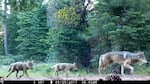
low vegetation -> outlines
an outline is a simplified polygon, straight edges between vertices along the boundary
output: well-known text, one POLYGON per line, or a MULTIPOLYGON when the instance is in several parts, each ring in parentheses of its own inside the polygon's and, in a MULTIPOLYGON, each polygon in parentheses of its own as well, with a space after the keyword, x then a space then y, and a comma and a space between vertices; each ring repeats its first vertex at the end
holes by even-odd
MULTIPOLYGON (((51 77, 55 76, 54 71, 54 70, 50 68, 51 66, 55 64, 56 63, 37 63, 36 65, 35 63, 33 69, 31 69, 27 72, 29 72, 29 76, 32 77, 37 77, 35 76, 42 77, 51 77)), ((87 73, 85 68, 81 68, 77 71, 72 71, 70 72, 70 76, 75 76, 73 77, 82 76, 97 76, 98 74, 96 66, 91 72, 87 73)), ((135 65, 134 68, 135 66, 135 74, 138 75, 149 75, 150 73, 150 66, 146 65, 142 66, 135 65)), ((0 70, 0 76, 7 77, 5 76, 9 73, 8 72, 9 65, 6 65, 0 64, 1 69, 0 70)), ((113 68, 112 67, 111 65, 107 67, 105 71, 105 73, 110 73, 111 71, 109 70, 113 68)), ((10 77, 15 77, 15 73, 17 72, 13 73, 12 73, 10 77)), ((62 72, 60 72, 60 76, 64 76, 66 75, 62 72)), ((19 72, 19 74, 22 74, 22 72, 19 72)))
MULTIPOLYGON (((53 69, 49 68, 54 64, 56 63, 37 63, 39 64, 35 64, 32 70, 31 68, 28 72, 29 72, 29 76, 34 77, 38 76, 39 77, 43 76, 41 77, 45 76, 43 77, 55 76, 53 69)), ((87 74, 85 70, 86 69, 81 69, 77 71, 74 71, 70 72, 70 76, 80 76, 78 75, 82 76, 86 76, 87 74)), ((0 75, 1 73, 0 77, 1 76, 5 77, 8 73, 9 65, 0 65, 1 69, 0 70, 0 75)), ((13 73, 12 73, 10 77, 15 77, 15 73, 17 72, 13 73)), ((60 72, 60 76, 64 76, 66 75, 62 72, 60 72)), ((22 72, 19 72, 19 74, 22 74, 22 72)))

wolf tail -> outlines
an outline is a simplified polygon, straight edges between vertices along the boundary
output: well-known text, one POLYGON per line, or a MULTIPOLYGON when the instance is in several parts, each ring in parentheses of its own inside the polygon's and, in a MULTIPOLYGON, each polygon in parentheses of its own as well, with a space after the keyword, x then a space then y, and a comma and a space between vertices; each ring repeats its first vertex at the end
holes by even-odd
POLYGON ((14 66, 10 65, 8 71, 8 72, 12 70, 10 69, 14 66))

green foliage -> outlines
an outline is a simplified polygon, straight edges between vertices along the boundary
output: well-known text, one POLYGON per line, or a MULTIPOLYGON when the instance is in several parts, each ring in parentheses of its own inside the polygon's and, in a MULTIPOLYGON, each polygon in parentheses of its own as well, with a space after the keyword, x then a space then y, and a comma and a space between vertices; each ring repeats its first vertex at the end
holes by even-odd
MULTIPOLYGON (((148 12, 147 5, 148 7, 149 1, 147 0, 143 1, 139 0, 98 0, 99 2, 99 3, 95 5, 95 9, 89 15, 89 22, 90 26, 89 26, 88 30, 91 36, 91 38, 97 37, 99 43, 95 48, 99 45, 99 49, 100 53, 104 53, 108 51, 119 50, 137 51, 141 50, 142 51, 147 51, 149 43, 148 44, 149 39, 148 35, 149 29, 147 22, 149 22, 150 19, 146 18, 149 17, 148 12), (138 8, 137 6, 138 4, 138 8)), ((98 51, 96 48, 95 50, 98 52, 98 51)))
MULTIPOLYGON (((0 32, 3 32, 3 26, 2 28, 3 21, 3 17, 2 12, 3 14, 2 7, 0 7, 0 32)), ((3 54, 3 35, 0 35, 0 54, 3 54)), ((2 0, 0 0, 0 3, 2 3, 2 0)))
POLYGON ((67 7, 62 7, 56 14, 56 16, 58 23, 57 27, 50 29, 48 35, 47 40, 45 40, 46 44, 49 46, 48 53, 49 56, 54 59, 53 57, 55 54, 55 57, 59 60, 57 61, 64 62, 71 62, 71 63, 75 62, 83 66, 87 67, 91 58, 90 57, 90 48, 88 44, 88 42, 84 41, 86 40, 82 38, 78 35, 81 33, 81 28, 84 28, 79 24, 80 22, 80 15, 75 12, 75 10, 74 6, 71 6, 67 7))
POLYGON ((0 54, 3 54, 3 38, 4 37, 0 36, 0 54))
POLYGON ((1 61, 0 64, 4 65, 8 65, 14 62, 21 61, 25 61, 24 58, 24 56, 22 55, 15 55, 15 56, 10 54, 7 56, 0 56, 1 61))
POLYGON ((148 65, 137 66, 139 65, 133 67, 137 68, 136 69, 135 74, 146 75, 150 74, 150 66, 148 65))
MULTIPOLYGON (((34 10, 27 12, 20 12, 17 17, 19 21, 18 20, 17 25, 21 28, 17 31, 19 35, 15 40, 19 42, 19 46, 18 44, 17 48, 19 51, 19 53, 25 55, 28 59, 32 59, 41 60, 41 61, 45 59, 46 55, 44 51, 46 47, 41 40, 44 39, 47 32, 46 21, 46 17, 43 17, 44 13, 45 14, 47 13, 44 11, 39 10, 41 9, 34 9, 34 10)), ((43 10, 45 10, 44 8, 43 10)))
POLYGON ((38 7, 40 2, 41 4, 43 0, 19 0, 21 1, 15 0, 8 0, 10 6, 12 10, 19 11, 25 11, 32 10, 34 8, 38 7))
POLYGON ((71 26, 69 25, 73 26, 77 26, 79 24, 80 16, 80 15, 75 13, 75 8, 74 7, 70 7, 68 8, 64 8, 59 10, 57 14, 57 17, 59 22, 58 23, 64 26, 71 26))
POLYGON ((48 4, 50 4, 49 8, 50 6, 50 8, 55 7, 57 11, 58 10, 59 10, 65 7, 67 7, 71 6, 73 1, 69 0, 60 0, 62 1, 58 0, 49 0, 48 4))
POLYGON ((8 40, 8 49, 9 53, 14 54, 18 54, 18 49, 16 49, 16 47, 19 43, 15 40, 17 38, 18 34, 17 32, 19 28, 17 24, 16 24, 18 21, 16 14, 17 13, 12 13, 14 14, 10 14, 8 20, 7 19, 7 24, 8 30, 7 28, 8 40))
POLYGON ((99 56, 97 56, 99 55, 95 56, 90 60, 91 64, 91 66, 97 69, 97 68, 99 64, 99 56))
MULTIPOLYGON (((13 55, 20 55, 19 58, 9 55, 10 58, 2 57, 3 61, 1 62, 4 64, 8 64, 15 61, 25 60, 29 59, 33 59, 37 61, 43 61, 48 63, 51 62, 77 62, 77 64, 82 66, 87 67, 91 64, 93 67, 93 69, 97 68, 99 56, 103 53, 110 51, 116 50, 139 51, 144 51, 147 58, 150 60, 150 19, 150 15, 149 8, 150 0, 97 0, 98 4, 95 5, 94 9, 87 13, 84 9, 84 0, 49 0, 48 5, 42 5, 43 0, 20 0, 20 2, 17 0, 8 0, 11 8, 10 10, 11 12, 7 18, 7 22, 8 32, 7 30, 8 38, 8 43, 9 53, 13 55), (50 27, 48 23, 51 23, 50 27), (50 28, 46 27, 49 26, 50 28)), ((3 36, 0 37, 1 41, 0 54, 3 54, 3 36)), ((2 25, 2 19, 0 19, 0 25, 2 25)), ((43 67, 39 67, 36 71, 41 72, 38 69, 43 67)))
POLYGON ((44 51, 47 53, 47 57, 46 60, 45 58, 46 62, 57 61, 56 58, 57 60, 57 56, 58 52, 56 51, 58 47, 59 42, 59 38, 61 34, 63 31, 62 32, 61 28, 50 28, 48 33, 47 34, 47 38, 42 40, 44 43, 45 44, 48 46, 48 49, 44 51))

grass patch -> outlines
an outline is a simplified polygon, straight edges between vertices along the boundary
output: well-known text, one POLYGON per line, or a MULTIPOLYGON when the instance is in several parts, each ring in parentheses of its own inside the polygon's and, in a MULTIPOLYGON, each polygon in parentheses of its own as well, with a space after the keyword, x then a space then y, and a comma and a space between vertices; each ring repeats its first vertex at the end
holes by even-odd
MULTIPOLYGON (((56 63, 37 63, 39 64, 34 64, 33 69, 29 69, 28 72, 29 76, 33 77, 40 76, 38 77, 43 76, 47 77, 51 76, 55 76, 54 71, 54 70, 50 68, 50 67, 54 65, 56 63)), ((86 73, 85 69, 81 69, 77 71, 70 71, 69 75, 72 76, 78 76, 76 75, 84 76, 88 74, 86 73)), ((0 65, 1 69, 0 70, 0 76, 6 77, 6 76, 9 72, 8 73, 9 65, 0 65)), ((61 76, 65 76, 65 74, 62 70, 61 72, 59 72, 60 77, 61 76)), ((16 73, 17 72, 15 72, 11 74, 10 77, 15 77, 16 73)), ((18 76, 22 74, 24 72, 20 71, 18 75, 18 76)))
POLYGON ((0 76, 5 77, 8 73, 8 67, 10 66, 6 65, 0 65, 1 69, 0 70, 0 76))
POLYGON ((142 75, 150 75, 150 66, 148 65, 144 65, 140 66, 135 66, 134 70, 135 68, 135 74, 142 75))

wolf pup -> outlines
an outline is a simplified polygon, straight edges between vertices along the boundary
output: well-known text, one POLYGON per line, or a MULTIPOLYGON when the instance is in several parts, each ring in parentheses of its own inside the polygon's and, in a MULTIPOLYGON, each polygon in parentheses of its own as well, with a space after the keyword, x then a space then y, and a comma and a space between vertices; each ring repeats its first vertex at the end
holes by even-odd
POLYGON ((124 67, 128 68, 132 71, 130 71, 132 75, 134 70, 134 69, 130 64, 136 63, 140 62, 138 63, 148 63, 148 62, 145 57, 144 54, 144 52, 140 52, 134 53, 126 51, 112 51, 114 52, 109 52, 101 55, 99 59, 99 68, 98 69, 99 73, 102 73, 103 69, 107 66, 106 65, 110 64, 115 63, 121 64, 121 75, 124 75, 124 67))
POLYGON ((25 73, 28 78, 29 76, 27 70, 31 68, 32 70, 33 66, 33 61, 29 61, 25 62, 18 62, 10 64, 9 71, 8 69, 9 73, 6 77, 9 77, 11 73, 12 74, 15 70, 16 72, 16 77, 19 78, 23 76, 24 76, 25 73), (21 69, 23 72, 23 74, 18 77, 18 73, 21 69))
POLYGON ((73 63, 59 63, 57 64, 56 64, 50 68, 53 68, 55 72, 55 75, 58 76, 58 72, 61 71, 65 71, 66 76, 68 76, 68 74, 70 71, 71 70, 76 70, 74 71, 78 70, 77 65, 76 67, 76 63, 71 64, 73 63))

